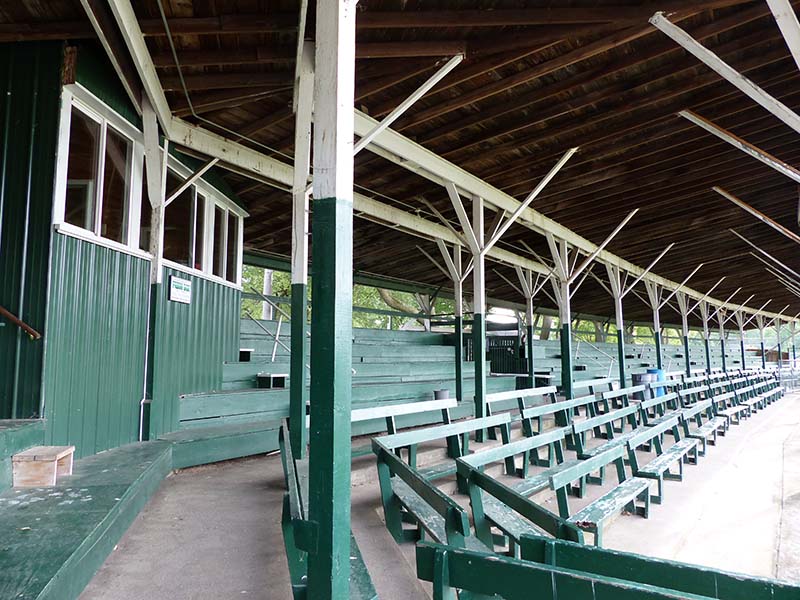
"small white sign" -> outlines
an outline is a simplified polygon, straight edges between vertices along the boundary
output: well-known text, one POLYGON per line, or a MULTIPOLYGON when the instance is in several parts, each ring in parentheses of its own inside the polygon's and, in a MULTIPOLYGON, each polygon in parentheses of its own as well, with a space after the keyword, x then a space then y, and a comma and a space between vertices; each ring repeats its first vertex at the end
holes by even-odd
POLYGON ((172 276, 170 276, 170 281, 169 300, 172 301, 187 304, 191 304, 192 286, 192 281, 172 276))

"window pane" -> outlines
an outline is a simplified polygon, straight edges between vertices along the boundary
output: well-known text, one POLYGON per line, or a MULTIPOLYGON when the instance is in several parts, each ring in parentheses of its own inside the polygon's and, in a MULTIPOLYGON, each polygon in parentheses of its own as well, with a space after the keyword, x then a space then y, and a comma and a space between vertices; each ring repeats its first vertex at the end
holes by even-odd
POLYGON ((65 208, 65 222, 93 231, 95 223, 97 169, 100 133, 101 129, 99 124, 80 111, 73 107, 71 113, 71 126, 70 131, 65 208))
POLYGON ((237 265, 238 227, 238 218, 229 212, 228 217, 227 252, 226 280, 236 283, 237 265))
MULTIPOLYGON (((194 218, 193 211, 193 188, 190 187, 165 208, 164 227, 164 258, 186 266, 192 266, 192 231, 194 218)), ((182 180, 168 171, 167 180, 167 197, 180 186, 182 180)))
POLYGON ((225 211, 215 205, 214 216, 213 260, 213 274, 222 277, 224 276, 223 269, 223 261, 225 250, 224 241, 225 225, 224 221, 225 215, 225 211))
POLYGON ((196 269, 201 270, 203 269, 203 252, 204 230, 205 202, 205 198, 199 194, 197 194, 196 207, 196 221, 195 232, 194 255, 194 265, 196 269))
POLYGON ((107 127, 103 183, 103 194, 100 236, 122 243, 127 242, 127 226, 129 187, 129 171, 131 148, 132 144, 129 140, 109 127, 107 127))
POLYGON ((139 246, 141 250, 149 251, 150 247, 150 235, 151 227, 152 209, 149 198, 147 181, 146 164, 144 164, 143 169, 141 206, 140 225, 140 237, 139 246))

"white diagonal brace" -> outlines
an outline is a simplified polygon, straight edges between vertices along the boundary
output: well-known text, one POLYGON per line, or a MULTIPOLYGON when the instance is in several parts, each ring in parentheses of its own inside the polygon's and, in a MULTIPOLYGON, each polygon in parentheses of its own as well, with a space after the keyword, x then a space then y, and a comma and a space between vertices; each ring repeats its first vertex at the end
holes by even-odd
MULTIPOLYGON (((462 280, 463 275, 455 264, 445 243, 441 240, 437 240, 436 242, 451 278, 454 282, 462 280)), ((457 247, 455 252, 458 252, 460 257, 460 251, 457 247)))
POLYGON ((490 240, 486 245, 484 251, 493 247, 502 236, 508 229, 521 215, 574 154, 578 151, 577 146, 566 151, 559 160, 542 180, 536 186, 504 223, 498 229, 490 240))
POLYGON ((532 289, 532 279, 530 271, 523 270, 522 268, 517 266, 515 268, 519 281, 521 288, 522 294, 527 300, 533 296, 532 289))
POLYGON ((800 133, 800 117, 784 104, 766 92, 723 61, 715 54, 703 46, 683 30, 669 21, 662 12, 657 12, 649 22, 733 85, 797 132, 800 133))
POLYGON ((689 110, 682 110, 677 114, 733 146, 751 156, 798 183, 800 183, 800 172, 789 164, 722 128, 712 122, 689 110))
POLYGON ((569 281, 570 283, 574 282, 581 273, 604 249, 640 209, 636 208, 629 213, 611 233, 577 268, 573 269, 569 276, 569 281))
POLYGON ((418 245, 414 246, 435 266, 436 266, 438 270, 442 272, 448 279, 453 279, 451 273, 446 269, 435 259, 426 251, 418 245))
POLYGON ((665 306, 672 298, 676 293, 678 293, 694 274, 702 267, 704 263, 700 263, 668 296, 662 302, 659 306, 659 309, 665 306))
POLYGON ((732 298, 735 295, 741 290, 741 286, 732 293, 727 297, 725 301, 712 312, 710 318, 712 319, 718 314, 720 310, 724 310, 726 305, 732 298))
POLYGON ((784 269, 795 277, 800 278, 800 274, 799 274, 779 260, 764 250, 759 247, 737 232, 733 229, 729 229, 731 232, 758 252, 771 260, 776 264, 784 269))
POLYGON ((765 302, 764 302, 757 312, 751 314, 749 318, 744 322, 744 328, 754 319, 758 317, 763 316, 760 311, 761 311, 768 305, 772 302, 772 299, 769 299, 765 302))
POLYGON ((390 126, 418 100, 431 89, 459 64, 465 57, 461 54, 453 57, 449 60, 433 75, 427 80, 399 105, 392 111, 372 130, 362 137, 354 146, 354 156, 362 150, 371 143, 373 139, 390 126))
POLYGON ((722 276, 700 299, 689 309, 689 313, 693 312, 698 306, 708 298, 715 288, 716 289, 726 278, 726 276, 722 276))
POLYGON ((193 173, 188 177, 184 181, 175 191, 166 198, 165 202, 165 206, 169 205, 204 174, 219 162, 220 158, 212 158, 202 165, 193 173))
POLYGON ((791 4, 788 0, 767 0, 767 3, 786 42, 799 70, 800 68, 800 24, 791 4))
POLYGON ((674 243, 670 243, 645 269, 631 284, 622 291, 621 297, 625 297, 652 269, 674 245, 674 243))
POLYGON ((724 319, 723 323, 725 323, 735 316, 735 315, 740 313, 741 309, 745 307, 745 306, 756 294, 752 294, 735 309, 724 319))
POLYGON ((493 268, 494 273, 502 279, 519 294, 527 298, 523 289, 513 282, 499 271, 493 268))
POLYGON ((449 197, 455 210, 470 249, 474 255, 479 255, 482 249, 478 242, 477 238, 465 209, 459 193, 455 185, 451 182, 447 182, 445 186, 449 197))

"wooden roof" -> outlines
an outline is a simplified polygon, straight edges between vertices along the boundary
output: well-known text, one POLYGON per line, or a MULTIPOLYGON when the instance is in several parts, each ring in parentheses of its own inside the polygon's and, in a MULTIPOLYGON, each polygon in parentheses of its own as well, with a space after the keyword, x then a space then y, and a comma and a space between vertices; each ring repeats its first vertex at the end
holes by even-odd
MULTIPOLYGON (((787 227, 797 230, 798 189, 791 181, 675 114, 689 108, 791 164, 800 158, 800 147, 790 142, 796 134, 651 26, 647 20, 658 9, 672 12, 671 19, 737 69, 793 109, 800 109, 799 73, 765 2, 740 0, 639 2, 620 0, 529 1, 519 0, 360 0, 358 22, 356 106, 376 118, 382 118, 452 55, 465 51, 467 59, 408 111, 393 128, 515 197, 523 198, 569 146, 581 149, 534 203, 534 208, 598 244, 633 207, 641 210, 609 247, 613 253, 644 267, 669 243, 676 243, 654 272, 679 282, 700 262, 706 263, 690 284, 703 292, 724 275, 728 277, 713 295, 722 299, 741 286, 733 302, 755 294, 750 306, 757 307, 771 297, 773 311, 790 304, 786 314, 800 313, 800 300, 784 288, 728 229, 732 227, 798 271, 794 244, 710 190, 719 184, 787 227)), ((288 162, 293 152, 292 87, 298 0, 161 0, 192 104, 184 93, 156 0, 133 3, 173 111, 189 120, 243 136, 243 142, 288 162)), ((356 219, 355 262, 357 270, 448 288, 444 276, 421 255, 418 245, 436 253, 435 245, 363 219, 356 219)), ((365 150, 356 158, 355 189, 374 194, 378 199, 435 220, 427 203, 457 222, 444 189, 365 150)), ((245 228, 245 248, 288 256, 291 243, 289 194, 232 174, 227 177, 251 212, 245 228)), ((0 9, 1 39, 91 37, 92 30, 77 0, 40 3, 2 1, 0 9)), ((612 314, 611 297, 594 281, 588 280, 573 299, 575 312, 612 314)), ((544 237, 515 224, 500 245, 529 256, 525 245, 548 257, 544 237)), ((513 270, 490 264, 486 288, 490 296, 521 302, 521 298, 494 270, 514 280, 513 270)), ((631 294, 625 302, 626 317, 649 320, 650 309, 631 294)), ((313 9, 307 32, 313 36, 313 9)))

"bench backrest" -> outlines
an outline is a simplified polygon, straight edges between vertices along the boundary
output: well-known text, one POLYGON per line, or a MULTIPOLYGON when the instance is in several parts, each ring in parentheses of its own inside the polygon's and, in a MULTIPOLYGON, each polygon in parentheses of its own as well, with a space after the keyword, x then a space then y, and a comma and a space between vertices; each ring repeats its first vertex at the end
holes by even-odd
POLYGON ((683 419, 687 421, 695 417, 699 414, 706 412, 712 407, 712 400, 708 399, 696 403, 684 409, 682 413, 683 419))
MULTIPOLYGON (((457 462, 459 469, 472 469, 484 466, 524 452, 548 446, 554 443, 562 442, 571 431, 571 427, 562 427, 529 437, 525 437, 515 441, 484 450, 459 458, 457 462)), ((459 471, 463 475, 467 475, 466 470, 463 474, 459 471)))
POLYGON ((367 408, 354 409, 351 413, 351 423, 360 422, 369 420, 415 414, 452 409, 457 407, 457 401, 454 397, 453 399, 435 400, 394 404, 381 405, 367 408))
POLYGON ((602 392, 601 397, 605 400, 613 399, 621 397, 627 397, 633 394, 643 392, 647 389, 645 385, 640 385, 621 389, 602 392))
POLYGON ((605 425, 613 421, 621 419, 634 417, 639 410, 639 405, 633 405, 590 418, 577 423, 573 423, 572 427, 574 435, 580 434, 600 426, 605 425))
POLYGON ((574 381, 572 385, 573 391, 586 389, 591 393, 597 393, 604 390, 599 389, 602 388, 609 390, 613 389, 614 380, 610 378, 597 378, 599 379, 582 380, 574 381))
POLYGON ((373 450, 377 453, 382 446, 393 450, 431 441, 443 439, 492 427, 497 427, 511 423, 511 416, 507 412, 496 415, 474 419, 467 419, 447 424, 411 430, 389 435, 373 438, 373 450))
POLYGON ((486 395, 486 403, 489 404, 502 401, 516 399, 550 396, 554 396, 558 390, 555 386, 544 386, 546 387, 531 388, 491 393, 486 395))
POLYGON ((692 403, 700 399, 700 394, 707 394, 709 391, 709 386, 705 385, 696 385, 698 386, 688 387, 678 391, 682 404, 692 403))
POLYGON ((522 411, 522 419, 531 419, 550 414, 554 414, 560 412, 594 403, 597 399, 592 395, 588 395, 568 400, 527 408, 522 411))
POLYGON ((677 392, 671 392, 660 396, 649 398, 639 403, 640 410, 646 410, 670 404, 675 402, 679 396, 677 392))
POLYGON ((550 482, 550 488, 553 490, 560 490, 583 476, 590 474, 611 463, 617 461, 619 467, 621 464, 621 477, 620 481, 624 480, 624 466, 621 462, 626 453, 626 449, 624 445, 618 445, 618 446, 597 454, 589 458, 582 460, 577 463, 554 474, 549 478, 550 482))
POLYGON ((649 442, 664 433, 670 430, 676 430, 679 422, 679 418, 677 415, 673 417, 665 420, 654 426, 645 428, 641 428, 634 433, 627 441, 628 448, 632 451, 644 444, 649 442))
POLYGON ((425 478, 395 455, 392 450, 373 440, 373 446, 378 458, 378 472, 382 496, 392 496, 391 476, 397 476, 415 492, 417 496, 444 519, 447 543, 463 548, 465 544, 465 538, 470 536, 470 532, 468 516, 465 510, 451 498, 425 479, 425 478))

